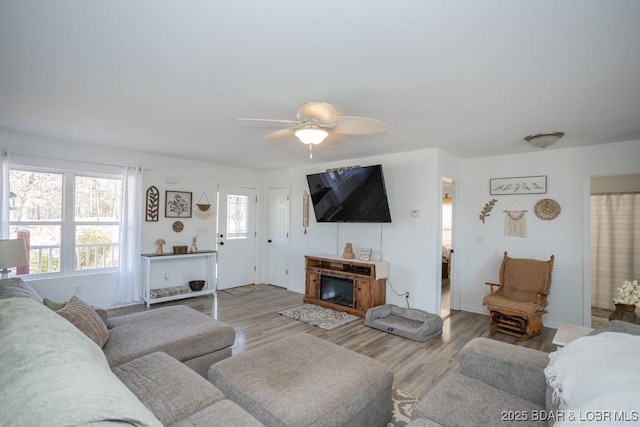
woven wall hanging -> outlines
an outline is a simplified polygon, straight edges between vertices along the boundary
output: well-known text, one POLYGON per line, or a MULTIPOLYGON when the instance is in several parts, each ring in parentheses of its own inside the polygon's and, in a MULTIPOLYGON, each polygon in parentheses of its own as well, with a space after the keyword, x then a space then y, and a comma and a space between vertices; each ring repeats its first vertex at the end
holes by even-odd
POLYGON ((561 211, 561 208, 558 202, 552 199, 541 199, 535 204, 534 208, 534 212, 537 217, 542 220, 552 220, 558 217, 561 211))

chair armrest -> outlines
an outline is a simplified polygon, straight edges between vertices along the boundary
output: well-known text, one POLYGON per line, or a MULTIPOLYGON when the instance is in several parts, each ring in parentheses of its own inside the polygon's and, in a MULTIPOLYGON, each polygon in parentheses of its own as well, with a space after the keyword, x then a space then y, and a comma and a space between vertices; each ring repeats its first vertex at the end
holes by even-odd
POLYGON ((501 287, 501 284, 493 283, 489 282, 485 282, 485 285, 489 285, 490 287, 490 291, 492 295, 494 292, 494 286, 501 287))
POLYGON ((461 349, 460 356, 460 372, 465 375, 477 379, 501 390, 543 406, 545 405, 546 382, 544 371, 549 361, 548 353, 532 349, 485 338, 474 338, 461 349))

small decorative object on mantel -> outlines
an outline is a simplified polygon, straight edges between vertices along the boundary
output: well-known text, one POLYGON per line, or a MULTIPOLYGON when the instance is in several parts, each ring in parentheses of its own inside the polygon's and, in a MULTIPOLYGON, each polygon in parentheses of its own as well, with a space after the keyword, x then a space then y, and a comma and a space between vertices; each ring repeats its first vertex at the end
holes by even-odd
POLYGON ((350 243, 346 243, 345 246, 343 256, 343 258, 348 259, 353 259, 355 256, 353 252, 352 244, 350 243))
POLYGON ((195 212, 195 216, 201 219, 206 219, 210 217, 212 213, 211 205, 205 193, 203 193, 200 198, 196 206, 199 208, 195 212))
POLYGON ((626 281, 618 288, 616 297, 613 301, 615 305, 615 311, 609 316, 609 320, 621 320, 633 323, 638 323, 638 318, 635 312, 637 307, 637 304, 640 303, 640 285, 637 279, 633 281, 626 281))
POLYGON ((155 243, 156 243, 157 247, 156 254, 158 255, 162 255, 163 253, 163 245, 166 243, 164 239, 160 238, 161 239, 157 239, 155 243))
POLYGON ((304 234, 307 234, 307 229, 309 225, 309 194, 305 191, 304 190, 303 197, 303 220, 304 234))
POLYGON ((145 213, 147 222, 157 222, 159 219, 159 190, 154 186, 152 186, 147 189, 146 194, 146 202, 145 213))
POLYGON ((534 212, 537 217, 542 220, 552 220, 558 217, 561 211, 561 208, 558 202, 552 199, 541 199, 535 204, 534 208, 534 212))
POLYGON ((192 239, 192 243, 191 248, 192 246, 192 252, 196 252, 198 251, 197 244, 197 235, 194 235, 192 239))
POLYGON ((176 254, 187 254, 188 248, 189 247, 185 245, 183 246, 173 246, 173 253, 176 254))
POLYGON ((479 217, 483 224, 485 223, 485 218, 489 216, 491 211, 497 202, 499 200, 495 199, 493 199, 486 203, 485 205, 479 216, 479 217))
POLYGON ((184 224, 180 221, 175 221, 172 226, 173 231, 178 233, 182 231, 184 228, 184 224))

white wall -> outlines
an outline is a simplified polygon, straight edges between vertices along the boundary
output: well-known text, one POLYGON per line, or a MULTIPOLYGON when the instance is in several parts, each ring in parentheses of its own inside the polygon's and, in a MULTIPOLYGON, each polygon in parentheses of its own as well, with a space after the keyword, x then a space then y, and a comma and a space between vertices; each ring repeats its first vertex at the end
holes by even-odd
MULTIPOLYGON (((190 245, 193 235, 198 234, 198 249, 215 249, 216 239, 216 222, 215 210, 217 186, 221 184, 231 184, 257 188, 260 194, 262 172, 258 171, 132 151, 110 149, 84 144, 68 142, 4 131, 0 131, 0 148, 35 159, 48 158, 119 165, 139 165, 144 167, 144 190, 153 185, 157 187, 161 196, 160 217, 158 222, 143 222, 141 247, 143 253, 156 252, 155 240, 162 237, 166 242, 165 251, 170 252, 173 245, 190 245), (179 219, 184 223, 184 230, 179 233, 173 232, 172 225, 176 219, 164 217, 165 190, 188 191, 193 193, 193 204, 197 203, 203 192, 212 204, 213 215, 205 220, 198 218, 193 211, 192 218, 179 219), (167 184, 167 177, 173 178, 176 184, 167 184)), ((24 277, 41 295, 59 301, 68 300, 73 294, 78 294, 88 302, 97 306, 110 306, 114 304, 115 299, 116 273, 87 273, 80 275, 56 275, 46 278, 24 277)))
POLYGON ((454 268, 460 289, 461 309, 474 312, 487 313, 480 303, 487 291, 484 281, 497 281, 500 263, 504 250, 514 257, 546 259, 552 254, 556 256, 548 309, 543 321, 549 326, 556 326, 560 323, 587 324, 589 320, 590 277, 589 272, 589 176, 610 173, 637 173, 640 169, 640 141, 536 152, 527 154, 463 160, 463 176, 457 200, 459 204, 458 233, 459 239, 456 247, 454 268), (548 194, 509 196, 489 196, 489 178, 526 176, 547 175, 548 194), (504 237, 504 210, 517 201, 527 209, 528 238, 504 237), (535 203, 542 198, 554 198, 561 206, 561 214, 557 219, 550 221, 538 220, 533 211, 535 203), (495 197, 498 202, 484 225, 477 217, 486 202, 495 197))

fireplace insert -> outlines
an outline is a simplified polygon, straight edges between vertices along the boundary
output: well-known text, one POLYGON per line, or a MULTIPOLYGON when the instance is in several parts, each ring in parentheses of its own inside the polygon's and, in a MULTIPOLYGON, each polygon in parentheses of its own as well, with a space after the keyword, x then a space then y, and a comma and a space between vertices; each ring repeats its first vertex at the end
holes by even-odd
POLYGON ((354 295, 353 293, 354 289, 354 279, 349 279, 325 275, 321 275, 320 286, 320 298, 321 300, 350 307, 353 307, 354 295))

